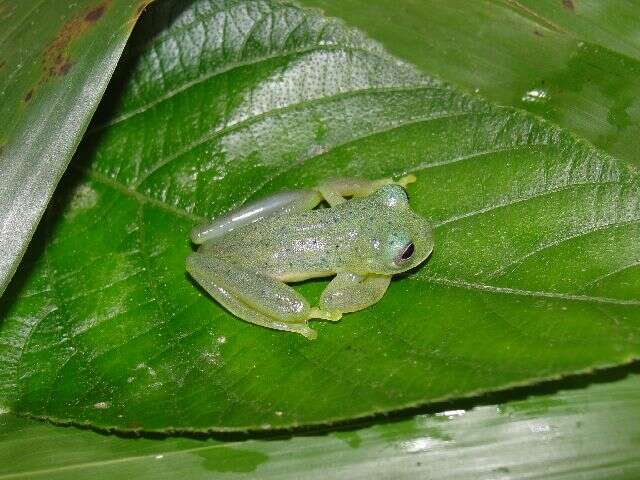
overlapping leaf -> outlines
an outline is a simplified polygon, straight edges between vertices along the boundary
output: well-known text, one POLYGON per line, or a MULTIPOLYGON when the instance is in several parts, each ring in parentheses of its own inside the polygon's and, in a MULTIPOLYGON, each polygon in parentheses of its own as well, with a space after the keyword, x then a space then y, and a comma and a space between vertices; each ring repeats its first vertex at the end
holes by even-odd
MULTIPOLYGON (((24 271, 5 300, 0 335, 0 405, 17 412, 109 428, 157 430, 256 429, 338 421, 627 361, 639 355, 640 279, 640 201, 637 177, 628 167, 577 138, 525 114, 475 100, 393 58, 360 33, 310 11, 267 1, 199 1, 187 6, 163 1, 138 31, 56 205, 52 208, 24 271), (244 202, 287 187, 311 185, 329 176, 386 176, 415 172, 419 181, 409 189, 412 206, 434 222, 436 248, 429 263, 394 283, 380 304, 330 325, 319 325, 318 341, 253 326, 232 317, 199 289, 184 272, 184 260, 191 250, 187 236, 192 226, 244 202)), ((300 287, 312 299, 324 285, 315 281, 300 287)))
POLYGON ((75 3, 34 1, 14 2, 3 0, 0 4, 0 140, 0 293, 4 292, 23 255, 40 219, 104 92, 129 35, 139 14, 151 0, 83 0, 75 3))
POLYGON ((542 388, 527 391, 536 395, 507 402, 486 403, 471 409, 462 404, 431 414, 348 430, 295 437, 245 440, 241 438, 223 440, 207 439, 167 438, 161 441, 147 438, 121 438, 73 428, 62 428, 31 420, 0 414, 0 479, 28 478, 65 479, 74 476, 113 480, 123 478, 154 479, 160 476, 184 476, 195 479, 226 475, 236 478, 287 479, 348 478, 352 479, 383 478, 478 479, 487 478, 504 479, 541 476, 546 479, 636 479, 640 470, 637 429, 640 418, 638 391, 640 378, 637 374, 625 379, 616 379, 620 371, 597 377, 611 382, 578 388, 582 382, 576 379, 564 383, 567 389, 552 393, 542 388))
POLYGON ((299 0, 300 4, 322 8, 328 15, 336 15, 380 41, 394 54, 432 75, 437 76, 499 104, 525 109, 572 131, 637 168, 640 163, 636 148, 640 134, 640 76, 640 24, 637 20, 638 3, 633 0, 526 0, 522 1, 496 0, 469 2, 465 0, 406 2, 353 0, 337 2, 322 0, 299 0))

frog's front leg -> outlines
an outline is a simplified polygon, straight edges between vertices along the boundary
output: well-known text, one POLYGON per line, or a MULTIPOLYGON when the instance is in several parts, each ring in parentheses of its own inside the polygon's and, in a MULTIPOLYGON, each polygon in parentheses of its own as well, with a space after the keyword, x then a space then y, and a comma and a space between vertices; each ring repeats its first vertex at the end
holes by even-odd
POLYGON ((370 180, 355 178, 340 178, 329 180, 318 185, 316 189, 329 204, 332 207, 346 201, 346 197, 364 197, 369 195, 385 185, 395 184, 405 187, 410 183, 416 182, 416 178, 413 174, 409 174, 395 181, 389 177, 374 180, 370 180))
POLYGON ((234 265, 210 256, 196 253, 187 258, 187 270, 196 281, 216 300, 235 315, 246 321, 274 329, 298 333, 310 339, 316 339, 316 332, 305 324, 310 319, 315 318, 329 320, 338 320, 341 315, 337 313, 328 313, 316 308, 311 308, 306 300, 293 289, 284 283, 261 273, 239 266, 234 265))
POLYGON ((366 275, 360 275, 348 272, 342 272, 337 274, 322 293, 319 304, 321 309, 326 311, 344 313, 351 312, 363 309, 376 303, 381 299, 386 291, 392 276, 374 274, 366 275))

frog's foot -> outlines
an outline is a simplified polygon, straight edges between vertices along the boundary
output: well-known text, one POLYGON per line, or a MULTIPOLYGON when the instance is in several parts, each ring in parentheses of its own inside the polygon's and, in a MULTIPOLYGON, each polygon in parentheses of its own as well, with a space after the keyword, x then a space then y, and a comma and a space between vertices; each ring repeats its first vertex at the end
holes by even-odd
POLYGON ((415 175, 411 174, 402 177, 395 182, 395 184, 397 184, 403 187, 404 189, 409 184, 416 182, 417 179, 415 175))
POLYGON ((313 329, 304 324, 286 324, 286 326, 280 329, 285 330, 291 332, 300 334, 310 340, 315 340, 317 337, 317 332, 313 329))
POLYGON ((309 314, 309 319, 317 319, 331 321, 336 322, 334 321, 339 321, 342 317, 342 313, 337 311, 332 311, 324 310, 317 308, 311 308, 309 314))

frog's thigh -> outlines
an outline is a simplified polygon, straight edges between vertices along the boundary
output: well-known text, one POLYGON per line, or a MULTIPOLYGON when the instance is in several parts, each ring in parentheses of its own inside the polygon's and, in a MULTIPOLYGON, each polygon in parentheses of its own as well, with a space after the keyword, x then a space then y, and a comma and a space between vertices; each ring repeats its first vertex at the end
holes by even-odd
POLYGON ((227 232, 239 227, 273 215, 303 211, 312 209, 322 201, 321 193, 313 190, 293 190, 278 193, 250 203, 232 211, 226 215, 215 219, 211 222, 194 228, 191 233, 191 239, 196 244, 201 244, 209 240, 221 237, 227 232))
POLYGON ((307 301, 293 289, 282 282, 245 268, 232 265, 218 259, 196 253, 187 258, 187 270, 200 285, 221 304, 235 315, 246 321, 274 329, 299 333, 308 338, 316 338, 316 332, 305 325, 312 312, 307 301))
POLYGON ((381 275, 370 275, 362 276, 347 272, 343 272, 336 275, 323 292, 320 301, 320 308, 328 311, 351 312, 363 309, 378 302, 383 296, 391 280, 391 276, 381 275))

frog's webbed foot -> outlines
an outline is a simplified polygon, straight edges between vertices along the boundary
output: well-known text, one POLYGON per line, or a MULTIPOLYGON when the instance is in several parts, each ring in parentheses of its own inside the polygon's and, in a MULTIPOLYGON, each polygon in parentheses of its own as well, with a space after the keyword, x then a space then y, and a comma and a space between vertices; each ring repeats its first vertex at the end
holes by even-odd
POLYGON ((311 308, 306 300, 294 290, 284 283, 257 272, 241 267, 236 266, 215 258, 196 253, 187 258, 187 270, 191 275, 212 297, 233 314, 245 321, 273 329, 297 333, 314 340, 317 336, 317 332, 305 324, 316 310, 311 308))
POLYGON ((320 193, 326 202, 332 207, 345 202, 347 197, 364 197, 369 195, 385 185, 398 185, 406 188, 407 185, 416 181, 415 175, 410 174, 400 178, 396 181, 389 177, 374 180, 370 180, 355 178, 339 178, 327 181, 320 184, 316 187, 316 191, 320 193))

